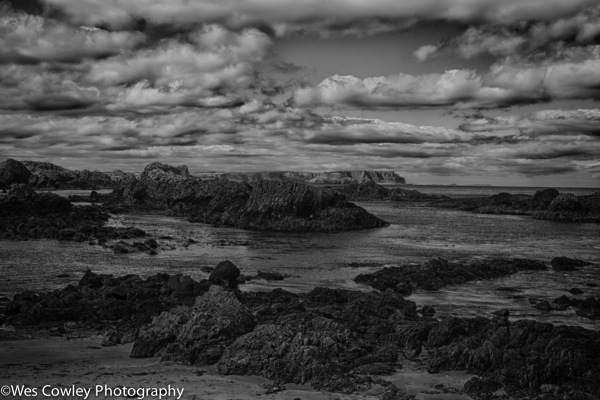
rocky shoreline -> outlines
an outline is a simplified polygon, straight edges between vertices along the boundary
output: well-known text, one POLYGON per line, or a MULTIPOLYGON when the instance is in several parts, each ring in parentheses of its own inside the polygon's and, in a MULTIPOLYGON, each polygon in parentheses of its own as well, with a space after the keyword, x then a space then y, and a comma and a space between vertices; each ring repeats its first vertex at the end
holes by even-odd
MULTIPOLYGON (((383 399, 406 399, 403 389, 381 378, 401 372, 402 364, 418 359, 422 361, 424 374, 458 370, 477 375, 465 384, 463 391, 475 399, 494 398, 597 398, 600 354, 600 332, 569 326, 559 326, 528 320, 511 321, 508 310, 498 310, 493 318, 435 317, 435 310, 429 305, 418 310, 415 303, 406 299, 396 288, 374 284, 380 290, 365 292, 319 287, 307 293, 293 293, 279 289, 268 292, 241 292, 238 287, 246 280, 239 269, 230 262, 223 262, 212 271, 208 280, 196 281, 186 276, 159 274, 143 279, 136 275, 115 277, 87 272, 77 284, 47 293, 20 293, 11 301, 4 300, 4 322, 20 329, 42 329, 59 334, 75 329, 96 329, 104 332, 103 346, 133 342, 130 358, 158 357, 162 360, 198 366, 214 365, 219 373, 225 375, 257 375, 270 379, 276 384, 310 384, 313 388, 341 393, 352 393, 367 390, 374 385, 384 385, 383 399)), ((491 269, 470 265, 462 266, 477 279, 492 279, 497 273, 480 273, 489 270, 513 273, 522 268, 538 270, 544 264, 534 260, 497 260, 489 264, 491 269)), ((415 290, 429 290, 456 282, 455 278, 434 267, 441 260, 432 260, 427 275, 439 284, 434 287, 415 285, 415 290)), ((402 275, 420 283, 420 277, 404 270, 402 275)), ((389 269, 372 274, 383 279, 391 274, 389 269)))

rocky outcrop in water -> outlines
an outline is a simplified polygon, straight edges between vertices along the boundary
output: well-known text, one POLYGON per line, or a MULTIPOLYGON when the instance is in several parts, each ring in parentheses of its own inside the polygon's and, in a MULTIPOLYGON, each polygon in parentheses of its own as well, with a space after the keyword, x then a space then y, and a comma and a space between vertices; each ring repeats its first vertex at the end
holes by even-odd
POLYGON ((567 193, 560 193, 555 189, 544 189, 536 192, 533 196, 521 194, 500 193, 492 196, 482 197, 472 197, 457 199, 450 199, 433 202, 430 205, 446 208, 453 208, 477 213, 492 214, 502 214, 529 215, 536 219, 570 222, 591 222, 596 223, 600 222, 600 192, 590 195, 577 196, 567 193))
POLYGON ((80 170, 70 170, 60 166, 47 162, 27 161, 23 161, 23 163, 31 173, 27 183, 34 188, 43 189, 101 189, 114 188, 129 180, 134 178, 133 174, 120 171, 115 171, 111 173, 107 173, 98 171, 80 170))
POLYGON ((438 290, 445 286, 462 284, 476 280, 497 278, 513 274, 520 271, 529 270, 547 270, 546 264, 537 260, 519 259, 494 259, 471 262, 472 263, 451 262, 437 257, 421 265, 407 265, 396 267, 387 267, 372 273, 358 275, 353 281, 370 286, 381 291, 391 289, 405 295, 411 294, 413 290, 419 289, 428 290, 438 290))
POLYGON ((96 206, 74 206, 66 199, 55 194, 47 192, 38 193, 26 184, 12 186, 6 195, 0 199, 0 239, 12 239, 25 240, 46 238, 81 242, 93 240, 103 241, 115 238, 125 239, 145 236, 145 231, 132 227, 122 228, 104 226, 110 216, 103 210, 96 206))
POLYGON ((29 181, 31 174, 29 170, 20 162, 9 158, 4 161, 0 162, 0 189, 4 189, 9 187, 14 184, 25 184, 29 181))
POLYGON ((297 183, 270 181, 259 181, 253 185, 225 180, 204 180, 191 176, 185 166, 175 167, 153 162, 145 168, 139 180, 131 183, 124 189, 122 201, 134 208, 166 210, 173 215, 188 217, 190 221, 207 223, 222 226, 230 226, 247 229, 274 230, 332 230, 361 229, 385 226, 387 223, 346 200, 342 194, 297 183))

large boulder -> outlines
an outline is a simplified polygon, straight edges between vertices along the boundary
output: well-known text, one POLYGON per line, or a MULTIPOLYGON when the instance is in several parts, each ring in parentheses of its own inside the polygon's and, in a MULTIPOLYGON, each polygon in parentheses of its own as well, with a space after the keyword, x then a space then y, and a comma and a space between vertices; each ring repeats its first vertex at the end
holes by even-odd
POLYGON ((20 162, 10 158, 4 161, 0 162, 0 188, 7 188, 14 184, 27 184, 32 173, 27 169, 25 165, 20 162))
POLYGON ((227 260, 219 263, 211 273, 209 277, 209 281, 215 284, 233 288, 237 286, 237 280, 241 273, 238 267, 234 265, 231 261, 227 260))

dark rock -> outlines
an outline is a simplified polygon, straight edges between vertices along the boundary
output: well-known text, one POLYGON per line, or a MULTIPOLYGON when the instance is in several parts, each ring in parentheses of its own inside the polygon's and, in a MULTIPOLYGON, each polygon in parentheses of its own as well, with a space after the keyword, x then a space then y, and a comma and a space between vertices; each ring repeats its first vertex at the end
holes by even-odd
POLYGON ((264 272, 259 270, 255 276, 254 275, 253 279, 261 279, 269 281, 277 281, 284 280, 286 276, 286 275, 283 274, 278 272, 264 272))
POLYGON ((464 385, 464 391, 472 397, 477 399, 482 398, 490 398, 495 393, 502 391, 502 384, 492 378, 485 378, 473 377, 467 381, 464 385))
POLYGON ((14 184, 25 184, 28 182, 31 175, 30 171, 20 162, 10 158, 4 161, 0 162, 0 188, 7 188, 14 184))
POLYGON ((467 264, 459 263, 452 263, 439 258, 430 260, 422 265, 406 265, 398 267, 387 267, 373 273, 357 275, 354 282, 365 284, 380 290, 385 290, 389 288, 405 293, 410 294, 409 288, 413 289, 438 290, 444 286, 462 284, 475 280, 484 279, 491 279, 509 275, 524 270, 543 270, 547 268, 542 262, 524 259, 495 259, 471 262, 467 264))
POLYGON ((536 304, 535 308, 539 309, 538 310, 546 312, 551 311, 552 308, 549 302, 547 301, 541 301, 536 304))
POLYGON ((386 199, 390 195, 390 190, 372 181, 361 183, 355 183, 336 188, 336 190, 342 193, 350 199, 354 200, 363 201, 381 200, 386 199))
POLYGON ((63 274, 56 275, 57 278, 66 278, 70 277, 70 274, 65 273, 63 274))
POLYGON ((574 295, 579 295, 584 293, 584 291, 579 288, 575 288, 577 287, 569 289, 569 292, 574 295))
POLYGON ((339 193, 291 182, 259 181, 252 185, 225 180, 204 180, 190 176, 185 167, 174 167, 154 162, 146 167, 139 180, 130 182, 123 191, 123 202, 140 209, 166 210, 173 215, 188 217, 190 221, 250 229, 281 230, 335 230, 372 228, 386 226, 385 222, 346 200, 345 196, 339 193))
POLYGON ((152 249, 156 249, 158 246, 158 242, 154 239, 148 238, 150 239, 146 239, 144 242, 145 245, 152 249))
POLYGON ((115 243, 113 247, 113 252, 116 254, 126 254, 133 253, 138 251, 135 247, 123 241, 118 241, 120 242, 115 243))
POLYGON ((251 312, 232 293, 214 284, 205 295, 198 297, 193 307, 189 308, 181 307, 154 318, 153 322, 142 329, 132 349, 130 356, 135 358, 144 357, 162 356, 162 360, 179 361, 191 364, 206 365, 214 364, 220 358, 223 346, 254 328, 255 322, 251 312))
POLYGON ((232 288, 237 286, 237 279, 240 275, 240 270, 231 261, 227 260, 226 261, 220 262, 211 273, 209 277, 209 281, 216 284, 232 288))
POLYGON ((589 297, 578 304, 578 310, 576 311, 577 315, 593 320, 600 320, 600 298, 589 297))
POLYGON ((578 268, 590 264, 587 262, 582 260, 574 259, 567 257, 562 256, 560 257, 556 257, 551 260, 551 264, 555 271, 576 271, 578 268))
POLYGON ((421 312, 422 316, 430 318, 435 316, 436 312, 433 306, 427 305, 426 305, 422 307, 421 312))

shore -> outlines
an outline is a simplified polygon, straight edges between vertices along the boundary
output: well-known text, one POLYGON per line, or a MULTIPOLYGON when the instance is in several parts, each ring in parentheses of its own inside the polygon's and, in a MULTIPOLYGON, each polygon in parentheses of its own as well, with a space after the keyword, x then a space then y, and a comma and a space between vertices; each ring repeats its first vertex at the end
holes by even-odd
MULTIPOLYGON (((106 385, 113 388, 121 386, 129 388, 174 388, 183 389, 182 399, 263 399, 293 400, 297 399, 326 400, 377 400, 384 390, 376 385, 370 390, 349 395, 315 390, 306 385, 285 384, 284 389, 273 394, 273 381, 257 376, 220 375, 214 366, 198 367, 166 362, 159 362, 159 358, 128 358, 133 343, 106 347, 101 346, 102 336, 91 332, 50 337, 38 335, 34 338, 10 338, 0 339, 0 368, 3 385, 25 385, 41 392, 43 386, 50 385, 54 388, 92 388, 88 399, 111 398, 117 399, 122 397, 95 396, 95 385, 106 385)), ((406 395, 425 400, 470 400, 467 395, 461 394, 463 385, 471 376, 464 373, 454 372, 435 374, 428 374, 418 362, 406 360, 400 373, 385 378, 406 389, 406 395)), ((53 398, 39 395, 27 398, 41 399, 53 398)), ((157 399, 157 396, 149 396, 145 399, 157 399)), ((5 396, 7 400, 18 396, 5 396)))

